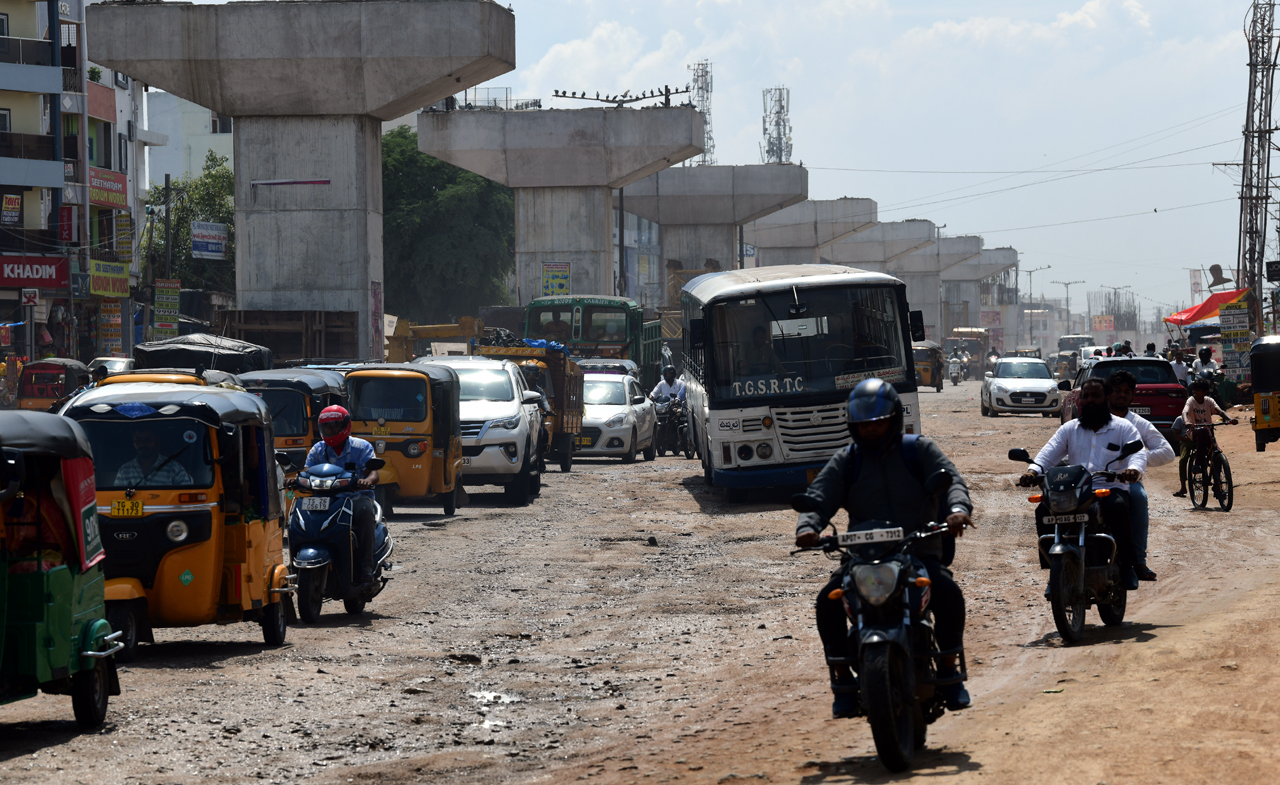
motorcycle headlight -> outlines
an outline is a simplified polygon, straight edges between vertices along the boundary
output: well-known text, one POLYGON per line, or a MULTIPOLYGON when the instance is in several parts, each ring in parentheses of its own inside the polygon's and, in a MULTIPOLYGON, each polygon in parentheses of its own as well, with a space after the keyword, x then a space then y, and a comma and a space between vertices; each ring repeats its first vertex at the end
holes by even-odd
POLYGON ((508 418, 494 421, 491 427, 494 428, 508 430, 515 430, 519 428, 521 417, 518 415, 508 418))
POLYGON ((170 522, 166 528, 166 535, 173 543, 180 543, 186 540, 189 535, 189 527, 183 520, 175 520, 170 522))
POLYGON ((762 443, 756 446, 756 453, 759 458, 764 459, 769 459, 772 455, 773 449, 770 443, 762 443))
POLYGON ((605 423, 605 428, 613 428, 621 426, 625 422, 627 414, 623 413, 619 413, 608 419, 605 423))
POLYGON ((869 603, 874 606, 882 605, 893 593, 896 587, 901 565, 895 562, 885 562, 887 563, 859 565, 854 568, 853 573, 854 585, 859 595, 869 603))

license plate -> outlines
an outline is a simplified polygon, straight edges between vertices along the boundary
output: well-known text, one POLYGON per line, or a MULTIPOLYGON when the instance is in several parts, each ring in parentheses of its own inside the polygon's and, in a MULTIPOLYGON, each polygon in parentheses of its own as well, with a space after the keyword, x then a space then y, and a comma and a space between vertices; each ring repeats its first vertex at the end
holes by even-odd
POLYGON ((593 442, 592 437, 582 437, 580 436, 575 439, 576 446, 583 447, 588 447, 592 446, 593 442))
POLYGON ((138 518, 143 516, 143 503, 139 500, 118 500, 112 502, 111 516, 118 518, 138 518))
POLYGON ((465 466, 470 466, 471 464, 471 458, 469 457, 465 457, 465 455, 462 459, 462 465, 465 466))
POLYGON ((317 511, 328 511, 330 504, 330 498, 326 497, 309 496, 300 499, 301 508, 304 510, 317 511))
POLYGON ((1148 415, 1152 412, 1150 407, 1130 407, 1130 411, 1134 412, 1135 414, 1142 415, 1148 415))
POLYGON ((1063 524, 1075 522, 1087 522, 1090 516, 1087 514, 1064 515, 1056 516, 1044 516, 1043 522, 1050 525, 1055 524, 1063 524))
POLYGON ((372 431, 372 435, 376 437, 379 436, 390 436, 390 428, 386 426, 375 426, 372 431))
POLYGON ((822 469, 808 469, 806 472, 806 479, 807 483, 812 483, 818 475, 822 469))
POLYGON ((843 533, 838 535, 838 543, 843 546, 883 542, 891 542, 903 540, 903 531, 900 527, 890 529, 878 529, 843 533))

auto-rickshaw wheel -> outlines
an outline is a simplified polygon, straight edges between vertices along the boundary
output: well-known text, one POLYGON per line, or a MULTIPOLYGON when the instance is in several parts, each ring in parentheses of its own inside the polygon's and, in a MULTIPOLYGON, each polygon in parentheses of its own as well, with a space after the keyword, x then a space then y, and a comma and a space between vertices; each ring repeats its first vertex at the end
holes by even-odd
POLYGON ((562 473, 566 473, 570 472, 572 468, 573 456, 572 451, 573 447, 571 442, 569 447, 563 452, 561 454, 559 458, 559 468, 562 473))
POLYGON ((263 609, 260 621, 262 627, 264 640, 267 646, 275 647, 283 645, 287 634, 287 622, 285 616, 283 600, 278 599, 277 601, 270 603, 263 609))
POLYGON ((92 668, 80 671, 72 677, 72 692, 73 710, 76 721, 83 729, 91 729, 99 727, 105 719, 108 707, 109 691, 108 662, 103 659, 97 659, 92 668))
POLYGON ((1255 444, 1257 452, 1265 452, 1267 442, 1259 432, 1255 432, 1255 444))
POLYGON ((443 503, 443 514, 446 516, 452 516, 455 514, 458 504, 459 491, 460 485, 455 483, 454 489, 444 496, 443 503))
POLYGON ((141 622, 138 609, 139 603, 133 600, 107 602, 107 620, 112 630, 122 633, 118 641, 124 644, 124 648, 115 655, 118 661, 125 662, 131 661, 136 657, 138 644, 140 636, 141 622))

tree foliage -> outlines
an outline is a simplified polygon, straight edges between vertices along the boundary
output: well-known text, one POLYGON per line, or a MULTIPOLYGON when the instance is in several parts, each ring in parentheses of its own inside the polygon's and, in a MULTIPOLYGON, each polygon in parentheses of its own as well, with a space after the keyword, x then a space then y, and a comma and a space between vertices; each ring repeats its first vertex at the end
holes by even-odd
POLYGON ((508 303, 507 277, 514 269, 514 201, 511 189, 419 152, 416 132, 402 125, 383 136, 384 244, 385 311, 421 324, 449 323, 464 315, 476 315, 480 306, 508 303))
MULTIPOLYGON (((235 291, 234 176, 226 158, 209 150, 201 174, 193 177, 171 179, 171 220, 173 278, 181 279, 185 288, 200 288, 231 293, 235 291), (191 257, 191 221, 221 222, 229 227, 225 260, 195 259, 191 257)), ((163 204, 165 186, 152 182, 148 203, 153 209, 142 239, 143 259, 155 264, 155 278, 166 277, 163 204)))

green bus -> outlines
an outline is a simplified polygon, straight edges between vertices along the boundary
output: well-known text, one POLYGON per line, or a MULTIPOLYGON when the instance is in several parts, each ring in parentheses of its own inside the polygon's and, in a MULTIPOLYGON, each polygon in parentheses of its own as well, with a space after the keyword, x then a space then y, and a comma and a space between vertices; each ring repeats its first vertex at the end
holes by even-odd
POLYGON ((641 380, 647 389, 655 385, 660 377, 661 345, 661 320, 645 321, 642 306, 629 298, 601 295, 538 297, 526 306, 525 338, 552 340, 564 344, 576 357, 630 359, 641 369, 641 380))

